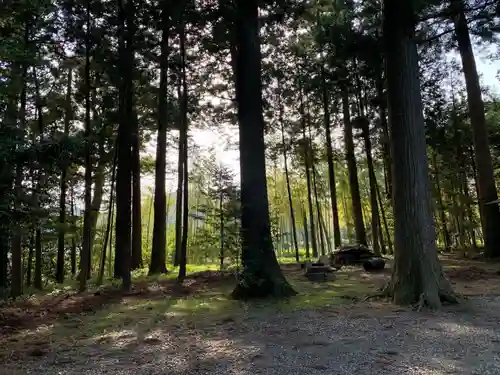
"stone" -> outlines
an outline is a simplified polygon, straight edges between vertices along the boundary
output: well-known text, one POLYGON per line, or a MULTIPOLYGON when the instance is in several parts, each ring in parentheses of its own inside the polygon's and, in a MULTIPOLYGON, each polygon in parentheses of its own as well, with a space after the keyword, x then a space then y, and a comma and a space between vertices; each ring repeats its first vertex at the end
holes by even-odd
POLYGON ((384 269, 386 261, 382 258, 371 258, 373 259, 366 260, 363 264, 363 268, 367 271, 379 271, 384 269))
POLYGON ((334 274, 333 276, 334 269, 328 265, 326 265, 319 263, 312 263, 307 265, 305 275, 310 281, 330 281, 335 279, 334 274))
POLYGON ((324 272, 326 273, 306 273, 305 277, 311 281, 320 282, 332 281, 335 280, 335 276, 334 273, 330 273, 324 272))

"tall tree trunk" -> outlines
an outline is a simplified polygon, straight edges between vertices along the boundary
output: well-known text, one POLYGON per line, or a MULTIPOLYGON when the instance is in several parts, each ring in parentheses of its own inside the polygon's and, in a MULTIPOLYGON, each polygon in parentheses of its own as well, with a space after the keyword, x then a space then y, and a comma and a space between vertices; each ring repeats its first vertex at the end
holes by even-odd
POLYGON ((345 194, 342 194, 342 207, 345 219, 346 225, 346 230, 348 239, 348 243, 352 243, 354 241, 353 226, 352 221, 351 223, 352 215, 352 210, 349 210, 347 194, 343 193, 345 194))
POLYGON ((133 22, 134 12, 134 6, 133 1, 118 0, 119 4, 119 30, 120 34, 119 49, 120 72, 122 77, 119 93, 119 125, 117 138, 118 156, 116 191, 116 212, 115 261, 118 265, 119 275, 123 283, 123 289, 128 290, 131 286, 131 276, 130 272, 131 256, 131 195, 132 137, 134 125, 133 78, 134 68, 134 55, 133 44, 134 26, 133 22))
POLYGON ((140 168, 140 139, 138 119, 136 110, 134 110, 134 126, 132 140, 132 167, 131 165, 132 173, 132 247, 131 270, 142 268, 143 264, 142 259, 142 239, 141 194, 141 186, 140 177, 141 173, 140 168))
POLYGON ((351 194, 352 207, 356 236, 356 240, 358 243, 366 246, 367 244, 366 234, 364 224, 361 199, 360 195, 356 161, 354 149, 353 132, 350 116, 349 103, 349 99, 347 90, 344 86, 342 89, 342 100, 344 124, 344 138, 346 153, 346 158, 348 169, 350 190, 351 194))
POLYGON ((284 162, 285 175, 289 208, 290 212, 290 219, 292 231, 296 262, 300 262, 299 250, 297 236, 296 224, 295 215, 293 204, 293 200, 291 188, 290 181, 288 166, 288 162, 287 145, 285 141, 285 135, 283 113, 283 106, 281 100, 281 86, 278 80, 279 90, 280 95, 278 95, 279 117, 281 132, 282 147, 284 162))
POLYGON ((108 206, 108 217, 105 235, 104 242, 102 250, 100 266, 98 275, 98 279, 97 284, 101 285, 103 281, 105 269, 107 247, 110 240, 110 236, 113 218, 114 195, 116 174, 117 158, 118 154, 116 144, 115 145, 113 161, 109 201, 108 206))
MULTIPOLYGON (((13 237, 11 243, 11 260, 12 264, 11 273, 11 297, 19 297, 22 293, 22 231, 23 229, 21 225, 15 225, 13 237)), ((21 78, 19 83, 21 88, 20 99, 18 141, 18 147, 24 143, 24 134, 27 124, 26 119, 27 85, 26 86, 28 66, 25 62, 21 69, 21 78)), ((14 185, 14 210, 17 211, 21 210, 21 203, 23 191, 22 185, 23 177, 23 166, 22 161, 18 160, 16 166, 14 185)), ((24 35, 24 46, 28 46, 30 31, 30 22, 26 20, 24 35)), ((18 87, 14 87, 14 90, 18 90, 18 87)), ((18 108, 16 102, 14 108, 18 108)))
POLYGON ((326 136, 326 142, 327 160, 329 176, 329 183, 331 202, 331 206, 333 221, 334 239, 334 243, 337 248, 341 246, 341 239, 339 219, 336 186, 333 151, 331 133, 331 125, 328 90, 326 80, 326 75, 323 67, 321 72, 322 76, 322 94, 324 117, 324 124, 326 136))
MULTIPOLYGON (((65 264, 64 260, 65 256, 65 245, 66 223, 66 205, 67 183, 68 162, 66 158, 63 161, 60 184, 60 196, 59 205, 60 209, 59 216, 58 247, 57 255, 56 278, 56 282, 60 283, 64 283, 64 272, 65 264)), ((68 74, 66 94, 65 104, 66 106, 64 118, 64 135, 66 139, 69 134, 69 129, 72 112, 72 69, 71 66, 68 70, 68 74)))
MULTIPOLYGON (((35 228, 35 272, 34 287, 39 290, 43 289, 42 280, 42 238, 40 220, 36 217, 34 226, 35 228)), ((38 129, 40 136, 40 143, 43 143, 44 126, 43 111, 39 83, 36 73, 36 69, 33 70, 36 92, 36 108, 38 124, 38 129)), ((36 208, 40 210, 40 203, 39 199, 42 189, 45 185, 46 174, 41 165, 39 165, 39 169, 33 194, 34 196, 33 200, 36 208)))
POLYGON ((392 151, 394 185, 393 190, 393 204, 395 223, 395 253, 393 275, 386 291, 397 304, 414 304, 427 305, 432 308, 440 308, 442 300, 457 302, 450 284, 445 278, 437 256, 435 238, 435 232, 432 214, 426 143, 423 113, 418 72, 418 59, 414 28, 416 16, 414 13, 415 1, 385 0, 383 25, 385 44, 389 110, 392 151))
MULTIPOLYGON (((470 204, 469 199, 466 169, 466 163, 464 159, 464 152, 462 132, 457 123, 456 114, 455 101, 453 97, 453 111, 454 133, 453 137, 456 148, 456 167, 458 168, 457 181, 458 188, 457 191, 457 195, 459 206, 459 213, 458 218, 460 222, 461 231, 459 233, 461 244, 461 249, 465 256, 468 249, 472 247, 472 243, 466 243, 471 239, 468 235, 468 227, 466 224, 466 220, 469 216, 469 212, 470 204)), ((472 226, 473 222, 471 219, 468 226, 472 226)))
MULTIPOLYGON (((109 247, 108 256, 109 260, 108 273, 110 276, 114 273, 112 268, 114 267, 113 256, 113 223, 115 223, 115 230, 116 228, 116 202, 113 208, 112 207, 110 222, 111 220, 111 225, 109 237, 109 247)), ((115 196, 116 194, 116 187, 115 189, 115 196)))
POLYGON ((70 212, 72 225, 71 224, 72 231, 71 252, 70 256, 71 258, 71 273, 73 278, 75 277, 76 273, 76 237, 75 239, 76 231, 75 209, 74 198, 74 189, 72 185, 71 190, 70 212))
POLYGON ((84 77, 85 85, 85 166, 84 209, 83 237, 82 248, 80 254, 80 270, 79 291, 82 292, 86 289, 87 280, 89 276, 89 267, 91 255, 91 240, 92 234, 91 221, 92 211, 91 213, 92 195, 92 146, 91 99, 91 80, 90 76, 91 36, 91 19, 90 8, 91 10, 90 0, 87 0, 86 19, 86 25, 85 48, 86 52, 84 77))
POLYGON ((304 238, 306 249, 306 259, 310 259, 310 254, 309 235, 309 230, 307 218, 307 212, 304 206, 302 205, 303 222, 304 238))
POLYGON ((306 133, 306 123, 304 105, 302 96, 301 92, 300 107, 299 111, 301 116, 302 140, 303 146, 305 170, 306 174, 307 196, 308 203, 309 219, 311 231, 310 236, 312 248, 312 256, 316 259, 318 256, 318 251, 316 237, 316 233, 314 219, 314 215, 312 197, 312 185, 310 171, 310 165, 312 157, 310 147, 310 143, 307 138, 306 133))
POLYGON ((390 143, 390 139, 388 126, 386 114, 387 114, 387 98, 384 92, 384 83, 382 69, 380 69, 377 79, 377 94, 379 103, 378 107, 379 113, 379 119, 382 132, 382 148, 384 168, 385 185, 386 195, 389 200, 392 196, 392 173, 391 164, 390 143))
MULTIPOLYGON (((188 92, 186 68, 185 26, 184 15, 182 13, 179 29, 180 50, 181 60, 181 74, 182 94, 180 102, 181 106, 180 107, 182 120, 180 131, 180 141, 183 145, 182 163, 183 165, 183 212, 182 233, 181 248, 179 262, 179 270, 178 279, 181 283, 186 277, 187 255, 188 223, 189 225, 189 202, 188 198, 189 192, 188 167, 188 92)), ((181 11, 184 12, 185 8, 181 11)))
POLYGON ((40 290, 43 288, 42 281, 42 250, 41 235, 41 231, 38 226, 35 231, 35 264, 34 285, 35 289, 40 290))
POLYGON ((26 286, 30 287, 32 282, 32 276, 33 262, 35 247, 35 241, 34 234, 32 230, 30 230, 29 242, 28 253, 28 258, 26 268, 26 286))
MULTIPOLYGON (((223 193, 222 188, 219 195, 219 213, 220 235, 220 249, 219 253, 220 263, 220 269, 222 272, 224 265, 224 256, 225 258, 224 249, 224 222, 223 201, 223 193)), ((220 178, 222 179, 222 170, 221 168, 220 178)))
POLYGON ((379 205, 385 232, 389 249, 389 253, 393 255, 393 246, 391 236, 388 225, 384 207, 381 194, 380 189, 377 182, 376 186, 378 201, 379 205))
MULTIPOLYGON (((475 161, 475 153, 472 146, 471 145, 468 149, 468 153, 470 154, 471 160, 471 164, 473 175, 474 181, 474 185, 477 199, 479 200, 479 186, 478 175, 476 166, 475 161)), ((479 204, 479 213, 481 225, 481 229, 485 227, 484 220, 483 206, 479 204)), ((480 235, 483 239, 484 242, 484 234, 480 235)))
POLYGON ((152 239, 151 262, 149 269, 149 274, 167 273, 166 262, 166 250, 167 244, 166 240, 167 232, 167 227, 166 222, 168 218, 166 208, 167 202, 165 181, 166 179, 166 158, 167 136, 168 110, 167 100, 168 96, 168 63, 169 47, 168 43, 169 27, 169 2, 163 0, 162 4, 161 17, 162 33, 160 67, 160 88, 158 106, 158 131, 156 155, 155 170, 154 213, 154 222, 152 239))
POLYGON ((101 149, 99 153, 99 163, 95 169, 93 181, 94 181, 94 191, 92 195, 90 219, 90 237, 89 252, 90 256, 87 263, 87 279, 90 278, 92 262, 92 255, 94 252, 94 244, 97 231, 97 224, 99 216, 104 192, 105 176, 105 165, 107 162, 102 142, 100 146, 101 149))
MULTIPOLYGON (((469 223, 467 224, 465 229, 472 248, 477 249, 475 230, 476 224, 474 214, 472 208, 468 182, 467 169, 467 147, 464 145, 462 131, 458 126, 453 127, 455 132, 454 136, 456 140, 456 150, 457 164, 459 167, 459 182, 461 189, 460 193, 461 195, 462 207, 464 211, 464 221, 469 223)), ((454 109, 454 115, 456 112, 454 109)))
POLYGON ((373 245, 373 250, 376 255, 380 255, 381 251, 379 234, 380 230, 380 219, 378 207, 377 190, 377 183, 372 153, 372 146, 370 136, 369 121, 364 116, 364 109, 363 105, 360 105, 362 117, 359 118, 359 124, 362 130, 364 139, 367 164, 369 175, 370 194, 371 212, 372 239, 373 245))
MULTIPOLYGON (((316 180, 316 170, 314 160, 312 162, 312 178, 313 188, 316 206, 317 216, 318 232, 320 243, 321 251, 321 255, 325 255, 326 254, 325 249, 325 245, 321 223, 320 219, 321 215, 321 209, 318 197, 317 185, 316 180)), ((311 136, 309 133, 310 147, 312 148, 311 136)), ((309 127, 309 131, 310 133, 310 129, 309 127)))
MULTIPOLYGON (((181 131, 179 132, 178 153, 178 164, 176 202, 176 206, 175 235, 175 241, 174 266, 178 267, 180 263, 182 240, 182 230, 183 214, 188 214, 183 212, 183 189, 184 167, 183 158, 184 152, 183 148, 185 143, 182 140, 181 131)), ((180 99, 181 91, 179 88, 179 101, 180 99)), ((183 127, 181 123, 179 128, 183 127)))
POLYGON ((446 223, 446 212, 442 196, 441 180, 438 166, 437 165, 437 158, 436 151, 433 147, 431 156, 432 158, 432 164, 434 169, 435 175, 435 180, 438 198, 439 214, 441 227, 442 231, 444 246, 446 251, 450 251, 450 238, 446 223))
POLYGON ((329 234, 327 229, 325 221, 323 217, 323 215, 320 210, 320 212, 318 214, 318 219, 320 227, 321 225, 321 230, 322 234, 324 237, 328 251, 328 253, 331 253, 333 249, 332 250, 331 241, 331 234, 329 234))
POLYGON ((8 284, 8 267, 9 259, 8 255, 9 245, 9 240, 7 236, 2 236, 0 239, 0 289, 6 288, 8 284))
POLYGON ((458 157, 460 158, 459 164, 461 165, 461 183, 463 192, 464 204, 467 218, 469 223, 468 228, 468 234, 470 238, 471 244, 474 249, 477 249, 476 235, 475 232, 476 222, 474 213, 471 205, 470 204, 471 200, 468 183, 466 170, 467 166, 467 162, 465 158, 464 149, 463 144, 461 143, 458 157))
POLYGON ((146 231, 147 235, 146 238, 145 249, 149 249, 150 241, 151 236, 152 238, 151 225, 151 215, 153 211, 154 203, 155 188, 153 187, 152 191, 152 195, 148 197, 149 203, 148 201, 147 221, 146 231))
POLYGON ((483 221, 483 233, 485 245, 485 256, 491 258, 500 257, 500 233, 498 229, 500 225, 500 211, 497 204, 486 204, 498 198, 495 182, 485 117, 485 112, 477 70, 469 33, 467 21, 464 10, 463 0, 451 0, 451 6, 454 14, 453 19, 455 26, 455 33, 459 51, 460 52, 466 85, 468 104, 471 122, 475 152, 475 161, 478 173, 479 202, 484 216, 483 221))
MULTIPOLYGON (((19 161, 15 160, 16 150, 24 141, 24 133, 16 135, 18 131, 18 126, 19 114, 18 110, 19 92, 19 80, 21 68, 14 66, 11 73, 11 77, 6 89, 9 94, 4 113, 3 123, 1 129, 4 137, 13 139, 12 145, 6 149, 7 154, 12 157, 0 159, 0 204, 4 207, 12 207, 12 198, 14 198, 14 207, 16 198, 16 186, 13 190, 14 181, 19 161)), ((8 266, 10 261, 9 256, 9 248, 13 245, 11 232, 15 232, 21 227, 10 224, 12 212, 3 209, 0 213, 0 245, 0 289, 8 288, 9 284, 8 266)))
POLYGON ((235 85, 238 110, 241 181, 241 218, 242 240, 242 258, 243 270, 241 279, 232 294, 234 298, 242 299, 256 297, 287 297, 297 294, 284 277, 277 260, 273 247, 271 235, 266 176, 264 132, 264 122, 262 110, 261 58, 259 34, 258 5, 257 0, 236 0, 236 39, 237 43, 236 80, 235 85))
MULTIPOLYGON (((35 243, 36 263, 35 268, 35 288, 42 290, 42 278, 41 274, 42 264, 42 240, 41 223, 39 218, 35 218, 35 243)), ((39 82, 37 75, 37 70, 33 67, 33 75, 35 86, 37 119, 40 145, 44 143, 45 135, 45 125, 43 109, 43 104, 39 82)), ((44 170, 44 166, 39 162, 39 167, 38 174, 33 195, 34 195, 34 204, 37 210, 41 210, 40 200, 40 196, 43 190, 45 190, 48 177, 48 172, 44 170)))

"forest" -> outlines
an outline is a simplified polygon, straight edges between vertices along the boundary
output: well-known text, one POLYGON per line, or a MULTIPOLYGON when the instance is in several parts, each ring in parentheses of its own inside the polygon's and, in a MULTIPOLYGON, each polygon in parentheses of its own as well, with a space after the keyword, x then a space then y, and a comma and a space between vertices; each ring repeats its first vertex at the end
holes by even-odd
POLYGON ((495 202, 500 138, 498 96, 481 86, 472 46, 494 46, 499 28, 496 1, 453 2, 429 1, 408 10, 395 4, 396 11, 412 13, 404 25, 387 11, 384 19, 380 1, 333 1, 245 3, 222 1, 147 2, 45 1, 11 3, 3 14, 1 117, 2 226, 0 286, 13 298, 31 287, 41 289, 49 282, 61 283, 78 276, 82 292, 90 278, 118 278, 128 290, 131 285, 131 271, 148 268, 149 274, 167 273, 167 263, 177 267, 179 281, 186 277, 186 264, 242 264, 242 287, 250 295, 257 279, 270 285, 266 295, 293 294, 277 268, 276 256, 316 258, 348 242, 369 245, 377 253, 415 259, 409 266, 417 281, 426 277, 417 262, 437 265, 436 250, 498 258, 500 213, 495 202), (211 130, 225 147, 239 151, 239 171, 211 145, 201 148, 195 141, 211 130))
POLYGON ((390 260, 391 270, 378 294, 399 305, 439 308, 462 300, 443 265, 443 259, 459 259, 467 264, 493 264, 500 256, 500 210, 496 185, 500 171, 500 93, 498 80, 484 82, 478 67, 479 55, 497 69, 500 3, 492 0, 19 0, 2 3, 0 18, 0 297, 8 305, 57 290, 91 293, 106 285, 130 294, 147 280, 170 280, 180 287, 199 270, 210 270, 208 278, 232 277, 229 293, 236 300, 297 297, 304 293, 287 269, 350 244, 366 245, 377 255, 390 260))

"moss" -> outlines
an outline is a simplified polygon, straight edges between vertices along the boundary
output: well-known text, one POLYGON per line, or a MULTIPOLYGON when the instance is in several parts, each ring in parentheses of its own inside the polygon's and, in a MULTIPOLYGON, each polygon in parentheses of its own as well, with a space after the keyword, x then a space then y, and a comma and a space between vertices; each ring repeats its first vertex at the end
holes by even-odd
MULTIPOLYGON (((280 284, 278 279, 265 287, 271 290, 273 295, 286 295, 291 290, 295 292, 293 298, 269 298, 257 300, 247 299, 242 301, 230 298, 235 283, 229 279, 213 283, 203 284, 203 288, 190 295, 170 295, 168 289, 158 294, 134 295, 124 295, 103 305, 95 307, 93 311, 63 314, 44 322, 37 327, 20 331, 11 337, 13 341, 4 346, 12 351, 22 350, 41 341, 49 342, 53 348, 76 345, 86 345, 96 342, 112 343, 121 340, 126 336, 134 337, 131 340, 140 340, 157 329, 175 329, 175 327, 216 325, 227 320, 239 321, 251 317, 301 310, 338 307, 361 299, 365 295, 375 291, 377 286, 372 278, 362 279, 349 269, 336 272, 336 281, 320 283, 312 283, 303 276, 303 272, 297 265, 288 265, 284 267, 287 284, 280 284), (278 290, 289 286, 289 290, 278 290)), ((155 280, 136 271, 134 282, 146 282, 155 280)), ((208 267, 189 267, 192 273, 208 267)), ((157 280, 172 278, 176 275, 157 276, 157 280)))

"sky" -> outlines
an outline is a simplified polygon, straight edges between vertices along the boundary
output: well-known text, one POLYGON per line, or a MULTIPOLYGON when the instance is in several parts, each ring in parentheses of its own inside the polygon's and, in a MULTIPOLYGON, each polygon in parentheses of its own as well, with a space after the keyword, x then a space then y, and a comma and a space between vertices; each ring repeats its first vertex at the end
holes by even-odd
MULTIPOLYGON (((228 150, 228 145, 226 139, 229 131, 233 134, 233 137, 238 137, 236 132, 223 129, 224 134, 218 129, 193 129, 190 132, 193 142, 203 150, 207 150, 212 147, 215 149, 217 161, 232 169, 238 179, 239 177, 239 151, 234 147, 228 150)), ((500 63, 487 57, 488 54, 493 52, 492 47, 485 50, 479 50, 475 48, 477 68, 481 78, 482 87, 487 87, 495 94, 500 95, 500 83, 499 79, 500 63)), ((143 176, 141 183, 143 190, 150 191, 154 185, 154 178, 151 176, 143 176)), ((170 149, 167 153, 167 159, 169 164, 176 165, 177 161, 177 153, 175 149, 170 149)), ((168 177, 167 186, 167 191, 174 191, 176 184, 176 178, 175 174, 168 177)), ((146 153, 155 156, 155 142, 153 142, 146 148, 146 153)), ((456 58, 460 61, 459 57, 454 53, 449 53, 448 58, 456 58)))

